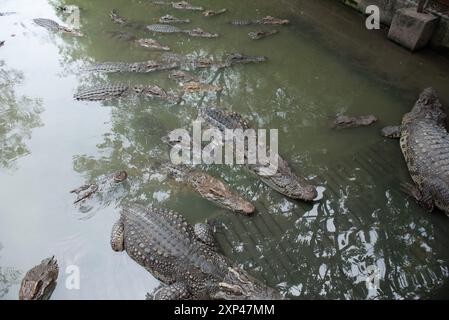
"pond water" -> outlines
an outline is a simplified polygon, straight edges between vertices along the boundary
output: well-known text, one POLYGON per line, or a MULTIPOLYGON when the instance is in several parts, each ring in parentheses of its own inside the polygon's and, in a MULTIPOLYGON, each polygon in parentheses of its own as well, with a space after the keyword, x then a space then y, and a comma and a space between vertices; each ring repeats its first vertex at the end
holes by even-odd
POLYGON ((410 180, 397 141, 384 139, 378 133, 382 126, 399 123, 403 114, 409 110, 423 87, 432 86, 439 90, 443 103, 449 105, 449 60, 428 50, 413 55, 385 39, 385 31, 366 31, 362 16, 335 1, 235 1, 194 2, 215 9, 228 8, 228 13, 208 19, 197 12, 180 11, 146 1, 87 1, 1 0, 0 12, 13 11, 18 14, 0 17, 0 41, 5 40, 0 55, 0 299, 17 299, 21 275, 45 257, 56 255, 61 269, 59 283, 53 295, 53 299, 141 299, 160 283, 124 253, 112 252, 109 243, 111 226, 117 218, 122 201, 150 204, 179 211, 192 223, 209 219, 218 225, 218 240, 225 254, 268 283, 295 298, 368 299, 409 299, 447 296, 446 284, 449 276, 448 219, 441 213, 428 214, 400 191, 400 183, 410 180), (239 216, 210 204, 187 188, 162 178, 154 164, 156 160, 167 156, 168 150, 160 138, 172 129, 187 127, 196 117, 199 105, 217 105, 238 111, 258 127, 279 130, 279 150, 293 168, 319 186, 320 198, 311 204, 292 201, 270 189, 242 168, 222 166, 204 167, 208 172, 223 179, 256 205, 258 212, 252 217, 239 216), (106 83, 157 84, 169 90, 180 90, 179 86, 167 78, 167 73, 102 75, 83 72, 84 67, 94 62, 117 61, 131 62, 158 59, 161 53, 111 38, 108 31, 129 31, 139 37, 151 37, 171 47, 174 53, 219 57, 232 52, 268 56, 267 63, 237 66, 218 71, 206 69, 195 73, 224 88, 221 94, 188 94, 181 106, 143 99, 102 102, 79 102, 72 98, 79 88, 106 83), (110 22, 109 13, 114 8, 130 21, 149 25, 167 13, 193 21, 187 27, 196 26, 221 35, 215 39, 190 38, 180 34, 154 35, 142 30, 127 29, 110 22), (118 192, 97 199, 88 206, 75 206, 70 190, 101 175, 120 169, 129 171, 129 181, 118 192), (81 8, 81 28, 86 37, 54 34, 32 22, 37 17, 66 21, 67 15, 57 11, 56 6, 74 4, 81 8), (278 27, 280 34, 258 41, 251 41, 246 34, 255 28, 230 26, 229 20, 262 17, 266 15, 290 19, 290 25, 278 27), (329 129, 331 120, 339 112, 355 115, 375 114, 381 121, 370 127, 338 131, 329 129), (80 272, 80 289, 69 290, 65 285, 68 275, 65 268, 76 265, 80 272), (365 278, 375 276, 377 286, 367 288, 365 278))

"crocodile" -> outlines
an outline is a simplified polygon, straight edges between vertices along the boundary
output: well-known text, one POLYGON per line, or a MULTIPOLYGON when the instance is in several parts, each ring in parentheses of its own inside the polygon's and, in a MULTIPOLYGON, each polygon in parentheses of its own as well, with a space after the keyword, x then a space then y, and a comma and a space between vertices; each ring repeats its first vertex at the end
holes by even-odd
POLYGON ((188 30, 184 30, 182 31, 192 37, 213 38, 217 38, 219 35, 220 34, 208 32, 200 28, 193 28, 195 29, 188 30))
POLYGON ((289 20, 285 19, 283 19, 275 18, 271 16, 266 16, 260 19, 252 19, 238 20, 234 20, 230 22, 232 25, 239 26, 246 26, 255 24, 268 25, 284 25, 289 24, 289 20))
POLYGON ((76 204, 82 202, 90 198, 95 194, 105 192, 112 189, 119 184, 127 180, 128 176, 127 171, 117 171, 117 172, 110 174, 103 175, 99 177, 92 182, 85 184, 78 188, 71 190, 70 193, 76 194, 77 197, 73 204, 76 204))
POLYGON ((51 296, 56 286, 59 270, 57 262, 55 258, 51 257, 43 260, 40 264, 34 267, 26 273, 21 283, 19 294, 19 300, 48 300, 51 296))
MULTIPOLYGON (((251 172, 258 176, 260 180, 273 189, 282 194, 290 198, 307 201, 313 201, 317 196, 317 189, 304 178, 299 176, 294 173, 287 162, 279 155, 277 155, 278 168, 276 172, 267 174, 267 166, 258 162, 254 163, 248 163, 247 158, 247 150, 245 150, 245 167, 251 172)), ((240 114, 218 108, 210 107, 202 107, 200 110, 200 115, 209 125, 218 129, 223 132, 229 129, 241 129, 243 130, 252 129, 248 121, 243 118, 240 114)))
POLYGON ((130 33, 122 31, 109 31, 108 33, 111 38, 122 41, 132 42, 142 47, 148 48, 165 51, 170 51, 170 47, 161 44, 155 40, 150 38, 138 38, 134 35, 130 33))
POLYGON ((255 20, 255 24, 274 25, 286 25, 290 23, 289 20, 285 19, 273 18, 275 17, 270 16, 266 16, 256 21, 255 20))
POLYGON ((155 40, 150 38, 142 38, 135 40, 135 43, 142 47, 160 50, 165 51, 170 51, 170 47, 166 46, 161 44, 155 40))
POLYGON ((153 298, 157 300, 207 299, 245 300, 256 299, 283 299, 282 295, 278 291, 267 286, 250 275, 212 247, 202 238, 203 232, 195 233, 195 229, 179 214, 170 210, 134 204, 123 208, 118 221, 113 226, 111 236, 111 248, 117 252, 124 251, 136 262, 143 267, 159 280, 166 285, 157 291, 153 298))
POLYGON ((267 31, 257 30, 259 31, 249 32, 248 34, 249 38, 253 40, 257 40, 268 37, 269 36, 274 35, 278 33, 278 30, 273 30, 267 31))
POLYGON ((263 56, 249 56, 239 53, 233 53, 231 54, 227 54, 225 57, 225 64, 229 66, 231 66, 235 64, 241 64, 254 63, 263 62, 267 61, 267 57, 263 56))
POLYGON ((446 126, 446 115, 439 100, 437 93, 433 88, 426 88, 420 95, 411 111, 407 113, 403 116, 401 127, 400 147, 402 152, 414 185, 410 184, 403 184, 403 189, 416 199, 416 201, 430 212, 436 207, 448 215, 449 215, 449 136, 446 126))
POLYGON ((170 93, 168 93, 162 88, 156 85, 136 85, 115 84, 111 85, 101 85, 81 90, 73 96, 76 100, 95 101, 102 101, 121 98, 135 96, 140 96, 148 98, 156 98, 168 101, 174 103, 178 103, 180 98, 170 93))
POLYGON ((383 137, 395 139, 399 139, 401 136, 401 127, 399 126, 387 126, 381 129, 381 134, 383 137))
POLYGON ((209 84, 202 83, 198 81, 189 81, 181 84, 182 87, 185 92, 202 92, 200 93, 209 92, 219 92, 223 90, 224 89, 220 86, 209 84))
POLYGON ((219 10, 213 11, 215 10, 207 10, 203 11, 202 15, 203 14, 206 17, 211 17, 223 14, 223 13, 227 12, 227 9, 225 8, 219 10))
POLYGON ((115 9, 113 9, 110 13, 109 15, 112 21, 117 24, 124 25, 128 25, 128 23, 129 23, 127 19, 119 15, 117 10, 115 9))
POLYGON ((199 11, 203 11, 204 9, 203 7, 199 6, 195 6, 185 1, 180 1, 182 2, 172 2, 171 5, 174 9, 185 10, 199 11))
POLYGON ((123 72, 144 73, 148 73, 158 71, 170 70, 174 69, 178 67, 178 63, 163 63, 151 60, 150 61, 129 63, 123 62, 108 62, 91 65, 84 70, 89 71, 110 73, 123 72))
POLYGON ((372 115, 360 116, 355 117, 353 116, 348 116, 339 114, 335 119, 332 124, 332 128, 336 129, 353 128, 353 127, 368 126, 376 122, 377 118, 376 117, 372 115))
POLYGON ((223 181, 204 172, 183 164, 175 165, 169 162, 167 162, 162 164, 162 168, 169 176, 190 186, 194 190, 199 193, 201 197, 219 206, 237 213, 248 215, 252 214, 255 210, 254 205, 237 194, 223 181))
POLYGON ((168 78, 171 80, 172 80, 183 83, 188 82, 194 81, 197 82, 199 81, 199 78, 191 74, 181 70, 173 70, 168 74, 168 78))
POLYGON ((205 56, 187 55, 183 55, 171 53, 165 53, 161 55, 161 60, 165 62, 176 62, 180 64, 184 68, 191 68, 195 69, 204 68, 217 68, 217 69, 229 67, 229 63, 226 61, 220 61, 210 57, 205 56))
POLYGON ((164 15, 166 16, 162 16, 159 20, 160 23, 165 24, 172 24, 170 23, 177 24, 183 24, 190 23, 190 20, 188 19, 182 19, 175 17, 171 15, 164 15))
POLYGON ((80 37, 84 35, 78 30, 64 26, 63 26, 54 21, 50 19, 42 18, 37 18, 33 20, 36 25, 43 27, 50 31, 56 32, 60 32, 69 34, 80 37))
POLYGON ((157 33, 179 33, 184 32, 183 30, 177 27, 171 25, 165 24, 153 24, 151 25, 147 25, 146 28, 150 31, 157 33))

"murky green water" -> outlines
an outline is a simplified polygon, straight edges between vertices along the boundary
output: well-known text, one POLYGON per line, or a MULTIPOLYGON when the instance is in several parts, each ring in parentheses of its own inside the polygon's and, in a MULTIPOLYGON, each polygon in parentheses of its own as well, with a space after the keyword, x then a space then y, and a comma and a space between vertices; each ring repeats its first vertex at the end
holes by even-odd
MULTIPOLYGON (((412 55, 384 39, 384 33, 363 30, 363 18, 333 1, 213 1, 212 9, 228 8, 229 13, 208 19, 195 12, 184 12, 153 5, 148 1, 72 1, 81 8, 81 21, 84 38, 57 35, 33 24, 31 19, 39 17, 65 19, 63 14, 56 14, 55 6, 68 3, 61 1, 2 0, 0 11, 17 11, 17 15, 0 17, 0 40, 7 40, 0 51, 0 298, 15 299, 18 295, 18 272, 24 272, 45 257, 55 255, 61 267, 60 280, 53 299, 140 299, 159 283, 125 254, 114 253, 109 246, 110 229, 118 214, 119 201, 140 201, 174 209, 184 214, 189 221, 215 220, 219 228, 218 238, 225 252, 259 277, 297 298, 412 298, 446 296, 449 256, 447 246, 449 221, 440 212, 430 216, 400 192, 399 183, 409 179, 397 142, 381 139, 378 131, 383 125, 399 123, 403 113, 409 110, 421 89, 431 85, 439 89, 446 106, 449 101, 448 60, 429 51, 412 55), (242 113, 258 127, 279 129, 281 152, 293 167, 320 186, 320 200, 312 205, 291 201, 269 189, 245 170, 220 166, 205 169, 222 178, 256 204, 259 212, 252 218, 234 215, 205 202, 189 190, 168 180, 162 180, 152 166, 153 160, 166 156, 168 150, 159 138, 171 129, 188 126, 195 116, 200 105, 217 104, 242 113), (217 39, 199 39, 176 35, 159 35, 154 38, 170 46, 175 53, 219 56, 231 52, 269 56, 269 63, 240 66, 218 72, 209 70, 199 71, 200 75, 225 88, 220 95, 188 95, 185 105, 173 106, 153 101, 76 102, 72 97, 79 87, 112 82, 155 83, 167 89, 180 90, 164 73, 141 75, 94 75, 81 72, 82 67, 92 62, 115 61, 142 61, 159 57, 157 52, 109 38, 106 31, 122 30, 110 21, 108 14, 113 7, 130 20, 149 23, 168 13, 193 20, 191 24, 222 35, 217 39), (121 192, 98 200, 90 207, 76 208, 68 191, 100 175, 119 169, 129 170, 130 179, 121 192), (279 27, 281 34, 259 41, 252 41, 245 35, 253 28, 229 26, 229 20, 264 16, 268 14, 291 19, 291 26, 279 27), (354 115, 374 113, 381 121, 372 127, 343 131, 331 131, 328 124, 338 111, 354 115), (67 290, 65 268, 70 265, 80 266, 81 289, 67 290), (380 279, 378 290, 368 290, 364 280, 375 268, 380 279)), ((149 37, 149 32, 130 30, 138 36, 149 37)))

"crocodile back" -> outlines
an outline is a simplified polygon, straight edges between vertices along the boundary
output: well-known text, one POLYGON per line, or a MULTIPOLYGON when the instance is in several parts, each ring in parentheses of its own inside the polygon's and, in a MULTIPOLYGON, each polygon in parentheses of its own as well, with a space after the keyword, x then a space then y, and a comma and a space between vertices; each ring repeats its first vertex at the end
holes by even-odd
POLYGON ((155 24, 151 25, 148 25, 147 28, 149 31, 161 33, 177 33, 183 31, 179 28, 171 25, 163 24, 155 24))
POLYGON ((407 165, 408 169, 413 180, 421 190, 430 191, 437 207, 448 213, 449 211, 449 136, 444 124, 446 116, 442 109, 441 105, 433 91, 426 89, 420 97, 411 112, 407 113, 403 118, 401 129, 400 147, 407 165))
POLYGON ((148 208, 138 205, 134 205, 124 209, 121 216, 124 227, 124 247, 129 256, 160 280, 168 284, 178 281, 187 283, 193 292, 200 294, 207 291, 210 286, 214 286, 219 280, 223 278, 228 266, 228 260, 195 238, 193 228, 182 216, 170 210, 158 208, 148 208))
POLYGON ((73 96, 76 100, 97 101, 107 100, 117 98, 123 97, 131 94, 131 91, 128 85, 117 84, 115 85, 111 85, 97 86, 90 88, 81 90, 73 96))

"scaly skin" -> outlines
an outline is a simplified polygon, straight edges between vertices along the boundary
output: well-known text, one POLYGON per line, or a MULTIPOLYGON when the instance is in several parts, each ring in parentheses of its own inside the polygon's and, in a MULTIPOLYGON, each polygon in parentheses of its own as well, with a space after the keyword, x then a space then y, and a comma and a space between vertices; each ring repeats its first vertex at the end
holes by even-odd
POLYGON ((178 33, 183 32, 183 30, 177 27, 171 25, 165 24, 154 24, 152 25, 148 25, 147 28, 150 31, 158 33, 178 33))
POLYGON ((446 115, 443 110, 435 90, 431 88, 427 88, 421 94, 412 110, 403 117, 401 128, 400 146, 409 171, 415 186, 405 185, 408 192, 416 198, 420 204, 431 212, 435 206, 444 212, 449 216, 449 136, 445 126, 446 115))
POLYGON ((99 192, 106 192, 127 179, 128 175, 126 171, 119 171, 112 174, 103 175, 99 177, 94 181, 84 185, 80 187, 70 191, 70 193, 73 193, 77 195, 77 197, 74 204, 84 201, 91 197, 95 194, 99 192))
POLYGON ((266 286, 255 279, 243 270, 236 267, 225 257, 201 240, 201 234, 196 234, 194 228, 180 215, 169 210, 156 208, 146 208, 140 205, 134 205, 123 209, 119 221, 114 225, 111 236, 111 246, 114 251, 126 251, 129 256, 167 286, 156 292, 155 299, 282 299, 281 295, 273 289, 266 286))
POLYGON ((72 29, 61 25, 54 21, 50 19, 40 18, 36 18, 38 19, 33 19, 34 23, 35 23, 40 26, 45 28, 50 31, 55 32, 60 32, 69 34, 80 37, 84 35, 78 30, 72 29))
POLYGON ((167 171, 168 175, 174 178, 179 179, 190 186, 194 190, 200 194, 203 198, 221 207, 223 207, 229 210, 246 215, 250 215, 255 211, 255 207, 251 203, 232 191, 230 187, 225 182, 202 171, 183 165, 174 165, 168 162, 163 165, 163 168, 167 171))
MULTIPOLYGON (((316 198, 317 194, 316 187, 308 183, 304 178, 297 175, 293 172, 287 162, 278 155, 277 159, 278 163, 278 170, 273 174, 267 174, 267 167, 260 163, 252 164, 246 163, 245 165, 249 170, 255 174, 267 185, 273 189, 286 196, 295 199, 307 201, 311 201, 316 198)), ((227 129, 243 129, 241 130, 251 129, 249 123, 239 114, 235 112, 226 111, 222 109, 206 107, 200 110, 200 115, 207 123, 223 132, 227 129)))
POLYGON ((162 88, 156 85, 136 85, 132 86, 121 84, 116 84, 114 85, 110 85, 98 86, 82 90, 75 94, 74 97, 76 100, 93 101, 102 101, 133 96, 140 96, 152 99, 154 98, 168 101, 172 103, 176 103, 179 102, 179 98, 170 93, 168 93, 162 88))
POLYGON ((55 289, 59 271, 58 265, 56 260, 52 257, 44 260, 38 265, 29 270, 26 274, 21 283, 19 294, 19 300, 48 300, 55 289))
POLYGON ((152 60, 142 62, 129 63, 121 62, 108 62, 96 64, 86 68, 86 71, 90 71, 110 73, 121 72, 144 73, 148 73, 158 71, 170 70, 178 67, 178 64, 174 63, 162 63, 152 60))

